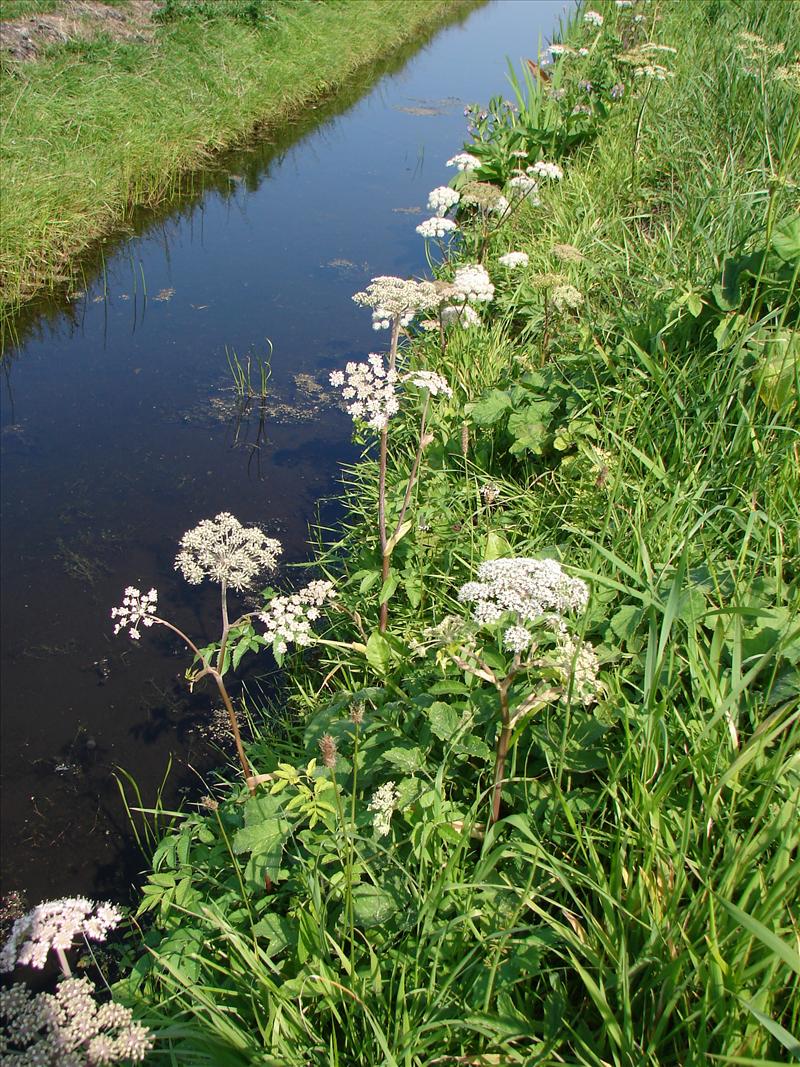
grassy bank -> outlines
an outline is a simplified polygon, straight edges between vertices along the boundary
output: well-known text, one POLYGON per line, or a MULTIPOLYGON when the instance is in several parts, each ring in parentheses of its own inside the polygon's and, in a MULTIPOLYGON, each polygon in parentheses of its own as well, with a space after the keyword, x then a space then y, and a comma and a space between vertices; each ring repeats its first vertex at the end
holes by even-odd
MULTIPOLYGON (((473 115, 472 166, 452 180, 460 199, 448 209, 459 229, 449 252, 429 241, 439 289, 381 285, 377 319, 391 324, 383 358, 335 377, 368 450, 347 478, 345 529, 320 532, 317 571, 330 586, 306 588, 292 601, 265 592, 263 614, 223 623, 221 644, 199 651, 194 669, 223 682, 245 654, 269 648, 286 669, 286 697, 263 710, 236 700, 230 722, 253 719, 244 757, 232 763, 193 811, 158 827, 148 878, 129 945, 139 958, 116 989, 154 1028, 154 1062, 283 1065, 575 1064, 662 1067, 795 1062, 800 1056, 800 769, 800 486, 798 458, 800 220, 796 213, 800 32, 793 5, 738 2, 622 5, 604 1, 588 21, 579 10, 548 81, 520 84, 516 112, 500 97, 473 115), (421 313, 399 328, 415 300, 421 313)), ((163 620, 137 597, 126 608, 126 625, 163 620)))
POLYGON ((3 153, 0 187, 3 209, 0 237, 0 294, 6 314, 38 291, 69 281, 76 256, 100 235, 125 223, 135 205, 155 205, 176 188, 180 175, 207 162, 217 150, 245 141, 259 127, 280 124, 341 84, 353 72, 466 10, 471 5, 453 0, 364 0, 320 4, 311 0, 276 0, 255 6, 260 15, 254 24, 241 17, 200 17, 223 10, 221 5, 175 4, 176 18, 157 23, 152 42, 117 42, 106 35, 53 48, 34 63, 6 62, 2 73, 3 153))

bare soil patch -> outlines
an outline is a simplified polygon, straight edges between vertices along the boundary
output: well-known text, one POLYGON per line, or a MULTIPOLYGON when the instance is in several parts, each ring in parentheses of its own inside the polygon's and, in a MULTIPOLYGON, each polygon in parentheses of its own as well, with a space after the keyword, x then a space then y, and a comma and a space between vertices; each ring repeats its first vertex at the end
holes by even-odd
POLYGON ((118 40, 133 41, 151 41, 153 36, 152 16, 157 7, 155 0, 138 0, 119 8, 94 0, 63 0, 57 12, 33 15, 17 20, 0 22, 0 51, 16 60, 29 61, 37 59, 43 50, 55 44, 64 44, 74 39, 89 40, 102 34, 118 40))

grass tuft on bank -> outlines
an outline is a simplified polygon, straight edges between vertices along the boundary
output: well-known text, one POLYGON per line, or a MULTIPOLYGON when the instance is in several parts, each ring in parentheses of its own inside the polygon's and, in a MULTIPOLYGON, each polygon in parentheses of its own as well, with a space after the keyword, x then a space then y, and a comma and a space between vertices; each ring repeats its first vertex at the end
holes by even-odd
POLYGON ((320 4, 314 0, 275 0, 258 5, 254 23, 244 17, 252 5, 241 4, 240 16, 212 17, 199 4, 168 5, 151 41, 119 41, 106 34, 53 47, 36 62, 4 61, 1 73, 3 167, 0 171, 0 197, 4 203, 0 231, 0 297, 5 316, 37 292, 63 285, 73 278, 81 252, 100 236, 126 223, 136 206, 155 206, 178 189, 183 174, 208 162, 217 151, 243 142, 259 128, 276 127, 339 86, 354 72, 467 10, 470 5, 456 0, 366 0, 320 4))

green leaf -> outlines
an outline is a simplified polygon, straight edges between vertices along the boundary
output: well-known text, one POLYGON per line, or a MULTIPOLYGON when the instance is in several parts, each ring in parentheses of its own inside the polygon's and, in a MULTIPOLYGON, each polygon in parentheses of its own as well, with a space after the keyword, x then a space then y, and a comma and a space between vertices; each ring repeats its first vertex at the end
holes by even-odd
POLYGON ((380 579, 380 571, 377 569, 368 572, 362 579, 360 585, 360 592, 362 595, 369 591, 380 579))
POLYGON ((516 412, 509 416, 508 429, 515 440, 509 451, 514 455, 526 451, 539 455, 543 453, 549 430, 548 426, 542 422, 533 419, 527 410, 516 412))
POLYGON ((267 954, 271 956, 276 955, 289 945, 296 944, 298 935, 297 929, 294 923, 286 917, 269 913, 255 924, 252 931, 257 938, 262 938, 268 940, 267 954))
POLYGON ((385 924, 390 917, 398 911, 399 904, 396 898, 385 890, 371 884, 363 884, 353 887, 351 896, 355 923, 363 929, 385 924))
POLYGON ((366 649, 366 657, 369 664, 379 673, 385 673, 389 663, 390 655, 390 647, 388 641, 379 632, 375 631, 370 636, 367 642, 366 649))
POLYGON ((466 412, 475 426, 489 426, 495 424, 512 406, 510 397, 507 391, 493 388, 478 401, 466 406, 466 412))
POLYGON ((483 556, 484 561, 490 561, 510 556, 513 554, 509 543, 502 533, 492 530, 490 530, 487 535, 483 556))
POLYGON ((385 603, 391 598, 398 586, 400 581, 398 574, 393 571, 383 584, 381 588, 379 603, 381 604, 385 603))
POLYGON ((800 259, 800 215, 795 215, 779 223, 773 230, 771 245, 780 258, 787 262, 792 263, 800 259))
POLYGON ((696 293, 692 292, 687 295, 686 302, 686 307, 695 319, 701 314, 703 306, 703 302, 700 296, 696 293))
POLYGON ((391 555, 397 545, 413 526, 413 520, 406 520, 401 525, 397 531, 388 540, 386 548, 386 555, 391 555))
POLYGON ((419 747, 414 746, 409 748, 395 747, 383 753, 382 758, 404 773, 413 774, 425 768, 425 755, 419 747))
POLYGON ((450 741, 457 730, 461 719, 459 712, 449 704, 442 702, 435 702, 426 710, 433 734, 441 740, 450 741))
POLYGON ((454 751, 459 754, 473 756, 488 761, 492 758, 492 753, 487 744, 481 739, 471 734, 467 734, 461 738, 454 744, 454 751))
POLYGON ((610 621, 610 626, 614 634, 622 641, 628 642, 634 635, 642 619, 642 608, 632 605, 624 605, 615 614, 610 621))

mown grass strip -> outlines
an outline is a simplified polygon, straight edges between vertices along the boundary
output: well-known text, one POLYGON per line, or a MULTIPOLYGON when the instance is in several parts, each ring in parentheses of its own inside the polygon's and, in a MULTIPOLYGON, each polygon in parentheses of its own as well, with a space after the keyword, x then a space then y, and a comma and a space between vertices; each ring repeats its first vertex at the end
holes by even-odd
POLYGON ((59 46, 35 63, 5 64, 2 74, 3 152, 0 187, 3 209, 0 236, 0 294, 6 314, 35 293, 69 279, 74 258, 97 237, 124 222, 136 205, 154 206, 176 189, 180 175, 207 162, 215 152, 246 140, 259 128, 275 127, 343 83, 352 73, 473 7, 473 0, 355 0, 324 4, 309 0, 276 0, 268 22, 255 26, 233 19, 182 19, 159 26, 154 43, 121 43, 105 37, 59 46))

